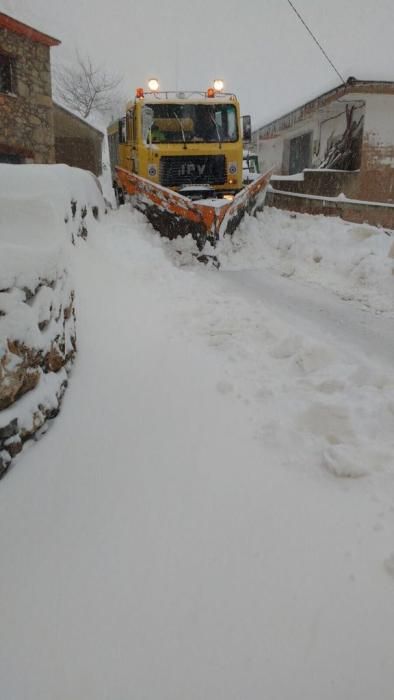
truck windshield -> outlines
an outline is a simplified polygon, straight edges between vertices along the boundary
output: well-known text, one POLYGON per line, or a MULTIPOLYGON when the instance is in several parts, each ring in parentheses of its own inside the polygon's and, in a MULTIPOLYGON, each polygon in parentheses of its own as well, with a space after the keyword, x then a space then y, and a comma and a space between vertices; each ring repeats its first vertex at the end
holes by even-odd
POLYGON ((234 105, 228 104, 182 104, 172 103, 158 104, 144 105, 142 119, 142 126, 143 138, 146 142, 159 143, 181 143, 185 142, 194 143, 233 142, 238 141, 237 113, 234 105))

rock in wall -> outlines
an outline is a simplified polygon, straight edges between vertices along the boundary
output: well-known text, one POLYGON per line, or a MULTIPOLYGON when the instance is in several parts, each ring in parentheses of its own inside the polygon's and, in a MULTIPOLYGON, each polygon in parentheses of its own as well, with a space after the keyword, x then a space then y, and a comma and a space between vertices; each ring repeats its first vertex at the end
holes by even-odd
POLYGON ((14 457, 21 451, 25 441, 41 434, 47 421, 57 415, 68 380, 68 375, 76 350, 76 340, 74 292, 70 285, 65 269, 58 278, 42 279, 34 289, 13 287, 0 292, 0 336, 2 340, 0 347, 0 477, 5 473, 14 457))

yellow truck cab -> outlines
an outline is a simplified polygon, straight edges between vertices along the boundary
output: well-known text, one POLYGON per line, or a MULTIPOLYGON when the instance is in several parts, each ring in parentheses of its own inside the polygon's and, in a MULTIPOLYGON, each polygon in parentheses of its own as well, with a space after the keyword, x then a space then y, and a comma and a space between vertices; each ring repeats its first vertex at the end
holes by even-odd
POLYGON ((111 166, 115 190, 119 188, 115 166, 119 166, 164 187, 172 189, 188 196, 198 193, 200 197, 213 195, 217 196, 234 195, 243 188, 243 138, 246 124, 241 119, 238 99, 232 94, 219 92, 211 88, 204 92, 146 92, 138 87, 135 99, 127 104, 125 116, 109 126, 108 132, 111 166))

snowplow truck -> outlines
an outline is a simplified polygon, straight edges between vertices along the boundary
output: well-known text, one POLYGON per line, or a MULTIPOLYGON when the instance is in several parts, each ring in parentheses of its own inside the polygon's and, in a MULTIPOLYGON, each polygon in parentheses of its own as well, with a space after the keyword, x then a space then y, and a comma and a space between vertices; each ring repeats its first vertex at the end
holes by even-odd
POLYGON ((250 117, 241 117, 238 100, 235 95, 209 88, 206 92, 160 92, 156 90, 147 92, 138 87, 134 101, 127 103, 125 116, 108 126, 108 137, 113 184, 118 203, 123 203, 126 195, 130 195, 132 204, 145 215, 158 233, 171 239, 191 234, 201 251, 208 239, 214 246, 220 237, 233 232, 246 212, 253 214, 262 208, 270 174, 263 175, 248 185, 243 185, 243 144, 251 135, 250 117))

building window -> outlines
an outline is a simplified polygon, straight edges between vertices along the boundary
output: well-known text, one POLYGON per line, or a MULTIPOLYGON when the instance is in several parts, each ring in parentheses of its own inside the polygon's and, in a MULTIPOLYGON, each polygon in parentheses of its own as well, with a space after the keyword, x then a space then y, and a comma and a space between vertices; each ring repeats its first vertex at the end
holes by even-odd
POLYGON ((0 53, 0 92, 7 93, 13 92, 13 63, 12 58, 8 55, 0 53))

